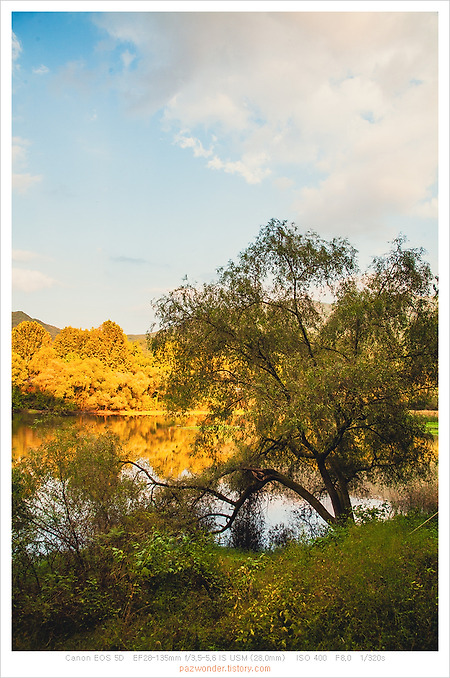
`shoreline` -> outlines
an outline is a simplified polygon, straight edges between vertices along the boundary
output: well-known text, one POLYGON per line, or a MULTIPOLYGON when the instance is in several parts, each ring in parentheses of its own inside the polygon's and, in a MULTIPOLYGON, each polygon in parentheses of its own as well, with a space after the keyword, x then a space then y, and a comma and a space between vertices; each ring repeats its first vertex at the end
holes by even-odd
POLYGON ((208 411, 204 410, 190 410, 184 413, 175 413, 164 410, 75 410, 60 412, 56 412, 49 410, 27 409, 20 409, 12 412, 12 414, 38 414, 54 416, 81 416, 85 415, 92 416, 203 416, 208 414, 208 411))
MULTIPOLYGON (((12 414, 26 413, 27 414, 46 414, 58 416, 78 416, 82 415, 97 416, 188 416, 203 416, 209 413, 207 410, 190 410, 186 412, 173 413, 167 410, 78 410, 74 410, 62 412, 55 412, 48 410, 26 409, 13 410, 12 414)), ((439 413, 439 409, 429 409, 425 410, 410 410, 410 414, 415 414, 421 416, 438 417, 439 413)), ((239 411, 235 414, 243 414, 243 411, 239 411)))

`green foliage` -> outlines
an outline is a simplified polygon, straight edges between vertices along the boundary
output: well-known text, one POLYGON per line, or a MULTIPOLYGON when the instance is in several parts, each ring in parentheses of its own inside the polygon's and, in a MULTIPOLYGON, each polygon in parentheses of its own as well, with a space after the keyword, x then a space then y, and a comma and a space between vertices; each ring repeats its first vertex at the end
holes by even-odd
POLYGON ((71 402, 47 392, 36 389, 30 392, 23 392, 17 385, 13 384, 12 389, 12 412, 24 410, 35 410, 49 412, 56 414, 65 414, 75 411, 75 405, 71 402))
POLYGON ((89 565, 81 569, 67 551, 35 559, 33 566, 33 577, 26 571, 21 570, 18 561, 14 562, 13 573, 13 631, 14 645, 16 649, 54 649, 55 643, 63 641, 81 629, 90 629, 104 619, 118 614, 122 597, 128 593, 122 590, 118 596, 114 586, 114 572, 106 573, 105 568, 112 563, 96 561, 91 556, 89 565))
POLYGON ((437 296, 433 296, 431 271, 420 250, 406 247, 404 238, 395 238, 388 253, 376 258, 364 276, 358 275, 355 249, 344 239, 323 240, 314 232, 301 233, 294 225, 272 220, 234 262, 219 270, 217 280, 197 288, 187 282, 154 304, 161 328, 152 342, 161 355, 171 352, 171 367, 166 386, 167 403, 176 411, 205 406, 208 410, 197 444, 215 450, 220 444, 221 425, 235 423, 237 411, 246 411, 242 427, 232 430, 238 452, 227 468, 217 468, 217 491, 226 473, 228 486, 233 486, 232 475, 243 482, 233 484, 242 497, 260 491, 268 481, 289 488, 308 501, 328 524, 347 520, 352 514, 349 490, 376 474, 396 483, 414 473, 425 473, 433 457, 430 436, 410 410, 412 402, 435 391, 437 374, 437 296), (328 309, 316 300, 324 292, 333 295, 328 309), (325 491, 332 504, 331 513, 322 500, 325 491))
POLYGON ((177 535, 157 524, 159 517, 147 514, 145 527, 139 515, 130 514, 126 521, 101 534, 83 550, 83 568, 66 551, 46 557, 30 556, 33 565, 14 571, 14 644, 16 649, 81 650, 292 650, 429 651, 437 648, 437 533, 434 519, 425 523, 422 515, 399 516, 394 519, 336 528, 313 543, 292 543, 273 552, 255 555, 217 546, 201 535, 177 535))
POLYGON ((54 437, 35 450, 30 450, 26 458, 22 459, 15 468, 15 474, 20 474, 22 503, 31 519, 35 533, 33 549, 46 554, 62 549, 70 551, 82 562, 82 549, 96 534, 119 523, 132 506, 139 506, 143 484, 122 471, 121 450, 117 437, 108 433, 96 437, 90 434, 82 434, 71 429, 58 431, 54 437))
POLYGON ((258 571, 252 576, 247 572, 232 618, 232 631, 237 648, 275 650, 383 650, 387 651, 430 650, 437 648, 437 557, 435 540, 430 531, 410 534, 412 522, 399 519, 385 523, 372 522, 366 525, 335 530, 312 546, 293 545, 272 557, 262 574, 258 571), (245 598, 247 589, 251 593, 245 598))
POLYGON ((437 437, 439 433, 439 425, 437 419, 431 420, 431 419, 426 422, 425 427, 428 432, 437 437))
POLYGON ((187 586, 194 588, 204 587, 209 592, 220 588, 220 578, 217 573, 216 555, 212 553, 211 544, 205 537, 188 535, 183 535, 176 537, 160 531, 154 531, 144 543, 136 544, 133 561, 133 567, 139 578, 143 579, 150 587, 169 586, 182 590, 187 586))

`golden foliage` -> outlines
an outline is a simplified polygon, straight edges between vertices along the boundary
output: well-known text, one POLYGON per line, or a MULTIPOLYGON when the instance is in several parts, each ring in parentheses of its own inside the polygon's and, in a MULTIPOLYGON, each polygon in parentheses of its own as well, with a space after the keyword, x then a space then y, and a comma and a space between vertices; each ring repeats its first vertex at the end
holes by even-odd
POLYGON ((12 330, 12 384, 23 392, 32 393, 38 391, 48 394, 82 410, 158 410, 158 396, 161 390, 163 368, 156 361, 152 354, 142 349, 137 342, 130 343, 118 324, 108 320, 99 327, 87 331, 67 326, 59 333, 52 343, 50 335, 38 323, 25 321, 12 330))

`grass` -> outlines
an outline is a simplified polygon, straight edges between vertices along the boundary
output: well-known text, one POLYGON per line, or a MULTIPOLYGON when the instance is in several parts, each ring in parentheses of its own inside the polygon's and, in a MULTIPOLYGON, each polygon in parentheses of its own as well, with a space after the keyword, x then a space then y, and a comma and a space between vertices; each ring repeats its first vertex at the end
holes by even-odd
POLYGON ((428 420, 425 425, 426 430, 434 436, 438 436, 439 432, 439 425, 437 420, 428 420))
POLYGON ((435 518, 422 525, 427 516, 414 513, 381 522, 373 521, 331 531, 327 536, 312 543, 293 543, 276 551, 257 554, 219 547, 204 537, 188 536, 181 538, 151 528, 144 534, 117 531, 102 538, 86 555, 84 569, 77 568, 61 555, 50 564, 43 562, 35 565, 35 576, 29 569, 16 575, 14 634, 15 650, 224 650, 299 650, 424 651, 437 649, 437 526, 435 518))

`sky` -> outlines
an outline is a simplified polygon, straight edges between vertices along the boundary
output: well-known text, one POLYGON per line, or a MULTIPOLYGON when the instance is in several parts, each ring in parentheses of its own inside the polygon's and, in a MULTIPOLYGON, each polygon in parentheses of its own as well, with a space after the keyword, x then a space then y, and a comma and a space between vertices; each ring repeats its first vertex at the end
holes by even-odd
POLYGON ((371 3, 351 2, 352 11, 334 11, 346 3, 332 3, 333 11, 305 11, 306 3, 246 3, 224 3, 234 11, 218 11, 219 3, 179 3, 180 11, 127 11, 131 6, 153 10, 155 3, 116 3, 111 13, 107 3, 46 3, 52 10, 27 11, 42 4, 16 2, 12 14, 12 192, 11 225, 12 263, 12 307, 55 326, 97 327, 108 318, 118 323, 128 335, 145 333, 153 323, 152 301, 179 285, 185 277, 198 284, 212 280, 218 268, 237 256, 272 218, 294 222, 302 232, 313 228, 324 238, 347 237, 357 249, 362 270, 377 256, 388 251, 392 240, 402 232, 411 247, 424 247, 434 272, 438 274, 438 15, 434 8, 447 3, 375 3, 379 11, 371 3), (382 11, 413 6, 421 11, 382 11))

